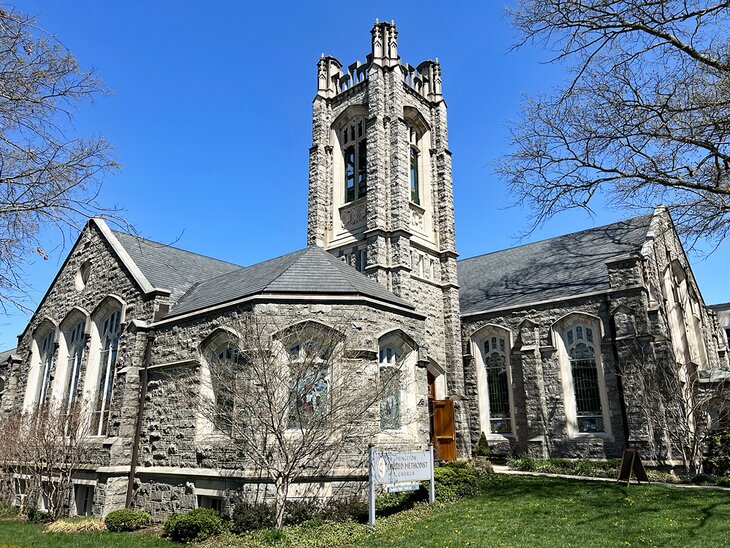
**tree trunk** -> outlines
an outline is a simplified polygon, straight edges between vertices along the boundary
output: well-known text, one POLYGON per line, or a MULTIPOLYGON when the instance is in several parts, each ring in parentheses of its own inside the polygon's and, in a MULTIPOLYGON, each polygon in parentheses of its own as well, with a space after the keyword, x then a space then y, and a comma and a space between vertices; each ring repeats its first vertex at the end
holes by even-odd
POLYGON ((282 529, 285 515, 285 506, 288 494, 289 478, 280 476, 276 478, 275 482, 276 492, 275 506, 276 524, 276 529, 282 529))

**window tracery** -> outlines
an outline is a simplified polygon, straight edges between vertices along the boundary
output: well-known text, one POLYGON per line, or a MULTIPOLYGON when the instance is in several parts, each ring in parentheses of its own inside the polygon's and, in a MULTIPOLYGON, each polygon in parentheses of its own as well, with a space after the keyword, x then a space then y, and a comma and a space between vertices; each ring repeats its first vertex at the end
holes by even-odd
POLYGON ((594 337, 594 328, 584 324, 578 324, 564 331, 566 350, 568 355, 574 395, 577 430, 581 433, 589 433, 604 432, 605 428, 601 395, 601 389, 594 337))
POLYGON ((121 310, 117 309, 108 313, 100 324, 99 370, 98 383, 92 415, 92 433, 101 436, 107 433, 113 387, 116 370, 116 364, 119 342, 121 334, 121 310))
POLYGON ((68 357, 66 370, 67 380, 64 390, 65 403, 71 404, 76 400, 81 368, 81 364, 83 359, 85 343, 85 318, 76 323, 65 335, 66 344, 68 357))
POLYGON ((364 118, 352 122, 341 130, 341 138, 344 166, 344 187, 345 204, 365 196, 367 192, 367 146, 364 118))
POLYGON ((329 409, 329 394, 331 378, 330 361, 332 354, 332 348, 320 341, 316 340, 316 335, 314 339, 303 339, 292 344, 288 348, 290 377, 289 405, 290 413, 289 424, 291 429, 304 427, 319 416, 327 413, 329 409))
POLYGON ((509 387, 508 364, 508 347, 505 337, 494 335, 486 338, 483 343, 483 356, 486 373, 489 408, 489 424, 491 433, 503 434, 512 432, 509 387))
POLYGON ((54 364, 55 352, 55 330, 49 330, 40 340, 38 343, 40 362, 40 383, 35 400, 35 404, 43 403, 49 394, 50 381, 52 369, 54 364))

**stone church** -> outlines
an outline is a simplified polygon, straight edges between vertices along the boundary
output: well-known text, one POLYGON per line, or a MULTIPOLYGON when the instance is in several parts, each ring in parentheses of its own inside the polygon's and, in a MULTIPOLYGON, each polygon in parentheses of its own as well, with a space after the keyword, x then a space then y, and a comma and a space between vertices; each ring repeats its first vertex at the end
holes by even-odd
POLYGON ((280 324, 306 322, 333 326, 346 318, 348 347, 356 349, 339 370, 344 375, 353 364, 375 376, 397 354, 411 383, 392 398, 414 424, 373 419, 368 441, 416 447, 433 441, 442 460, 468 456, 483 432, 495 455, 531 454, 537 457, 617 457, 626 446, 650 447, 658 437, 641 413, 641 400, 619 372, 622 361, 639 355, 648 362, 708 372, 728 368, 726 349, 715 315, 707 310, 668 211, 660 206, 652 214, 472 258, 458 259, 455 233, 451 157, 439 61, 428 60, 414 67, 400 59, 395 24, 375 23, 368 57, 345 67, 332 56, 318 60, 309 169, 307 248, 251 266, 232 264, 110 229, 104 221, 93 218, 84 228, 13 350, 0 354, 2 382, 1 410, 6 413, 31 410, 43 401, 84 401, 92 421, 85 464, 75 475, 75 512, 103 515, 124 505, 127 492, 133 493, 133 504, 157 515, 198 506, 220 507, 231 493, 256 479, 227 448, 226 436, 182 404, 167 376, 173 369, 204 376, 208 356, 221 356, 235 331, 235 319, 248 315, 276 318, 280 324))

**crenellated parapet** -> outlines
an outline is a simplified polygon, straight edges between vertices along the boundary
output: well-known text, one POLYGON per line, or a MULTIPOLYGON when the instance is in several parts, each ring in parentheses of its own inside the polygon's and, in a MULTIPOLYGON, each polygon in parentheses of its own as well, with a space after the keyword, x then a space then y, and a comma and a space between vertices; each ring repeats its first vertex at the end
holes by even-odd
POLYGON ((371 31, 372 38, 371 51, 364 63, 357 61, 344 68, 341 62, 334 57, 322 55, 318 63, 318 96, 331 99, 367 80, 372 66, 377 66, 384 69, 400 69, 405 85, 430 101, 436 102, 442 99, 441 70, 438 59, 425 61, 415 67, 407 63, 402 63, 398 53, 397 37, 398 33, 394 22, 381 22, 377 21, 371 31))

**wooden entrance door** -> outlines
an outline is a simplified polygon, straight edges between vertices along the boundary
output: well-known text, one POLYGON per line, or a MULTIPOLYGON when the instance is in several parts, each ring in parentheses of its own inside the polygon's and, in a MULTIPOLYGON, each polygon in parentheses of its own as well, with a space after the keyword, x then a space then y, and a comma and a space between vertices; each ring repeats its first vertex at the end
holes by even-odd
POLYGON ((448 462, 456 459, 456 443, 454 413, 454 405, 452 400, 440 400, 430 399, 431 409, 432 433, 432 440, 434 448, 439 460, 448 462))

